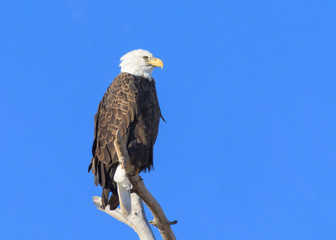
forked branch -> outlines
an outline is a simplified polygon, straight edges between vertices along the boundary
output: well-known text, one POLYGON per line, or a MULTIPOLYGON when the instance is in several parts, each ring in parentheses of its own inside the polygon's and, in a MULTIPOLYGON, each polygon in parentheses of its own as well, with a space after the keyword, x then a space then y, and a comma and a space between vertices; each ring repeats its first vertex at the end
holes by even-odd
POLYGON ((141 240, 156 240, 146 218, 143 206, 142 201, 146 204, 155 218, 150 223, 159 229, 161 235, 164 240, 175 240, 176 238, 170 226, 177 223, 177 221, 168 221, 160 205, 145 186, 135 167, 131 163, 125 143, 123 140, 119 131, 117 131, 117 136, 114 144, 120 164, 124 167, 126 173, 133 187, 131 195, 131 212, 129 215, 125 216, 120 209, 110 210, 108 205, 105 209, 101 209, 101 198, 96 196, 92 198, 98 209, 106 213, 129 226, 136 232, 141 240))
POLYGON ((143 204, 140 198, 137 194, 133 193, 131 195, 132 206, 132 210, 130 214, 126 216, 123 214, 120 208, 114 210, 110 210, 109 205, 104 209, 101 208, 102 204, 101 198, 97 196, 93 197, 93 200, 98 209, 106 213, 116 219, 124 223, 133 229, 138 235, 140 240, 155 240, 154 234, 153 234, 152 230, 149 225, 144 211, 143 204))
POLYGON ((170 226, 170 225, 178 223, 176 220, 172 222, 168 221, 160 205, 152 195, 147 189, 141 178, 138 174, 135 168, 130 161, 126 146, 123 140, 119 131, 117 131, 117 137, 114 143, 115 148, 118 156, 119 161, 124 167, 127 175, 129 179, 132 184, 134 192, 137 193, 147 206, 152 213, 154 218, 150 223, 155 226, 159 229, 161 235, 164 240, 175 240, 176 238, 170 226))

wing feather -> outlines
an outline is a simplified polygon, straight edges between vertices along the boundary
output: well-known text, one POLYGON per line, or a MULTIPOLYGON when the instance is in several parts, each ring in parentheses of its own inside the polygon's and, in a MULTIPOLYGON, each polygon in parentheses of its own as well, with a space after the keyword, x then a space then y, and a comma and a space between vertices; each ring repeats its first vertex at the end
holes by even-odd
POLYGON ((114 148, 114 141, 117 130, 120 130, 123 138, 127 144, 128 151, 131 161, 141 170, 150 170, 153 165, 153 147, 157 137, 160 118, 163 118, 160 109, 155 88, 155 81, 139 77, 126 73, 120 73, 114 80, 107 90, 98 107, 97 113, 94 118, 95 129, 94 130, 94 140, 92 148, 93 157, 89 167, 95 176, 95 184, 100 184, 103 188, 103 202, 106 203, 108 196, 107 192, 112 192, 117 195, 116 184, 113 180, 113 176, 118 165, 118 161, 116 152, 114 148))
POLYGON ((137 90, 132 81, 134 77, 130 74, 120 73, 114 80, 107 90, 102 100, 99 105, 97 113, 95 116, 95 127, 94 140, 92 149, 93 157, 91 168, 96 172, 93 174, 98 174, 100 186, 108 187, 110 181, 109 176, 110 176, 109 172, 112 170, 112 166, 118 163, 113 142, 114 142, 116 133, 118 129, 121 131, 122 135, 126 135, 129 125, 134 119, 134 115, 136 107, 136 103, 135 99, 137 90), (99 161, 99 168, 95 167, 95 162, 99 161))

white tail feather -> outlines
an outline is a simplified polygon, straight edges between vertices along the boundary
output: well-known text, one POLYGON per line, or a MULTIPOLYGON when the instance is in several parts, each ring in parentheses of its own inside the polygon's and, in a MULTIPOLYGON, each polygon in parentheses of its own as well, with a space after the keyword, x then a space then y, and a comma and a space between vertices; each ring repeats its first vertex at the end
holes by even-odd
POLYGON ((117 183, 120 206, 122 211, 125 215, 129 215, 131 211, 131 202, 130 191, 132 187, 132 186, 128 178, 127 178, 125 170, 121 168, 121 165, 119 165, 116 170, 114 177, 114 181, 117 183))

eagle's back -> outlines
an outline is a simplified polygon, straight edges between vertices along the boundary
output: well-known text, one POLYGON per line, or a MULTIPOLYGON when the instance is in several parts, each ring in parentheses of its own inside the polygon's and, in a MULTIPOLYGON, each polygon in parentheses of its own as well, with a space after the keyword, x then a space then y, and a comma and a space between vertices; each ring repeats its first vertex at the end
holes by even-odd
POLYGON ((158 132, 159 122, 161 113, 155 87, 155 82, 142 77, 138 77, 127 73, 120 73, 114 80, 107 90, 99 105, 97 113, 94 119, 95 130, 94 133, 94 140, 92 148, 92 157, 90 168, 95 176, 95 184, 99 183, 103 187, 109 189, 114 189, 113 175, 118 163, 117 155, 114 146, 114 142, 117 130, 119 129, 123 139, 127 142, 128 152, 131 160, 141 171, 146 169, 150 170, 153 164, 153 148, 158 132))

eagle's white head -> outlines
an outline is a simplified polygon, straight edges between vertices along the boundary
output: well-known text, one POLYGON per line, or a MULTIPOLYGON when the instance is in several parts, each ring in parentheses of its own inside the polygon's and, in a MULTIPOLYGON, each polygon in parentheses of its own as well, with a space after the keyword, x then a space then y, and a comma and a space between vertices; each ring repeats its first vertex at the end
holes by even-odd
POLYGON ((160 59, 156 58, 154 58, 153 54, 148 51, 142 49, 138 49, 136 50, 130 51, 120 58, 120 62, 121 72, 124 72, 132 74, 137 76, 141 76, 146 78, 150 80, 152 79, 152 72, 154 68, 155 67, 159 67, 163 68, 163 63, 160 59))

